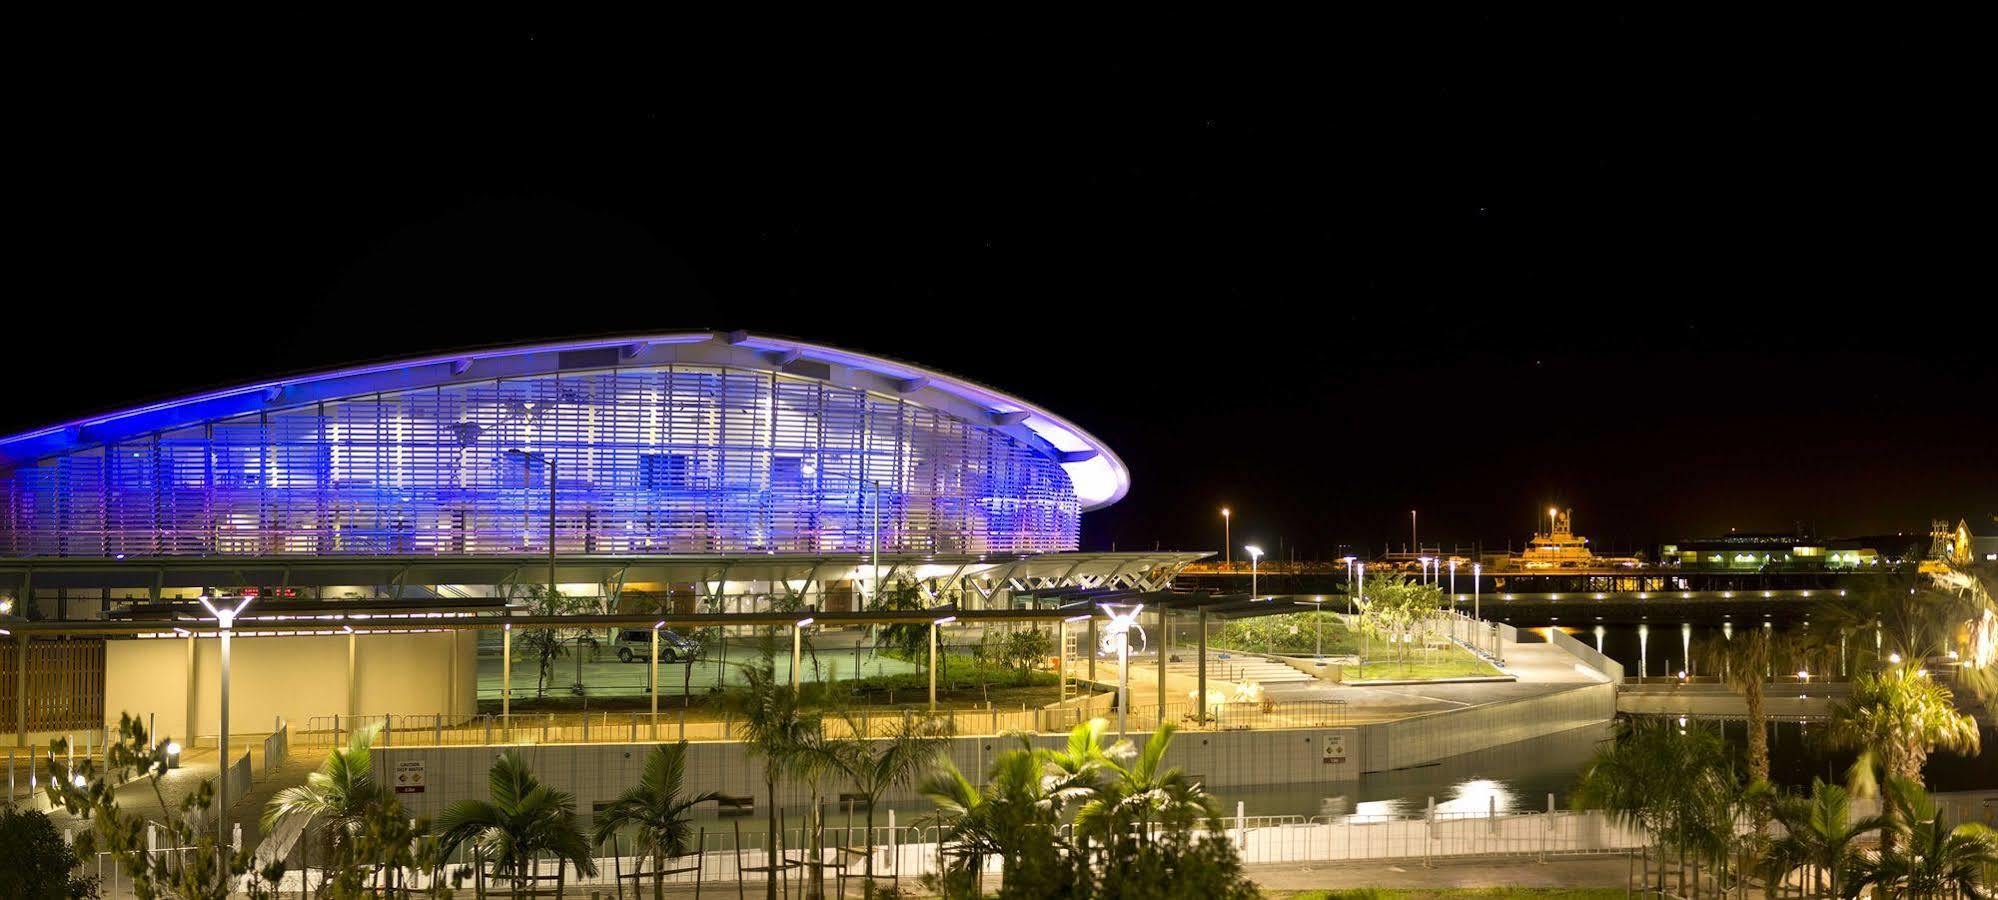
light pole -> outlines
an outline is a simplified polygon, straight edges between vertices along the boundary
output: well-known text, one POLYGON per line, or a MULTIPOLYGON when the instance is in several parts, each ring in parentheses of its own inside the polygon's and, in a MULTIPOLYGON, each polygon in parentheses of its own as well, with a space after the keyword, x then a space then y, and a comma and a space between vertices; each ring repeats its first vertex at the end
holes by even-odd
POLYGON ((1352 613, 1353 593, 1353 569, 1356 557, 1346 556, 1341 559, 1345 562, 1347 578, 1346 605, 1348 614, 1352 613))
POLYGON ((1474 597, 1474 611, 1473 618, 1477 619, 1481 618, 1481 610, 1479 604, 1480 595, 1481 569, 1481 563, 1476 563, 1473 567, 1474 597))
MULTIPOLYGON (((1117 638, 1120 669, 1118 695, 1118 725, 1120 740, 1128 736, 1129 684, 1129 639, 1131 630, 1137 628, 1137 617, 1144 607, 1143 603, 1131 605, 1103 603, 1098 605, 1109 618, 1108 629, 1117 638)), ((1164 710, 1160 710, 1160 717, 1163 718, 1164 710)))
POLYGON ((1224 569, 1232 569, 1231 510, 1224 506, 1220 511, 1224 521, 1224 569))
POLYGON ((1250 555, 1252 570, 1252 587, 1251 592, 1252 598, 1258 595, 1257 567, 1259 559, 1263 552, 1257 545, 1247 545, 1244 550, 1250 555))
POLYGON ((1457 596, 1455 590, 1455 575, 1458 565, 1458 561, 1454 558, 1449 561, 1450 574, 1449 572, 1449 589, 1451 596, 1451 604, 1453 613, 1457 602, 1457 596))
POLYGON ((1417 537, 1417 511, 1412 508, 1410 512, 1411 520, 1411 541, 1410 552, 1419 552, 1420 548, 1419 541, 1417 537))
POLYGON ((1550 525, 1549 535, 1551 539, 1555 531, 1557 514, 1558 510, 1554 507, 1550 507, 1548 511, 1549 515, 1550 525))
POLYGON ((928 691, 929 711, 932 716, 936 714, 937 702, 936 698, 938 641, 940 626, 956 621, 957 617, 953 615, 936 619, 932 623, 929 636, 928 691))
POLYGON ((813 617, 807 617, 796 622, 794 626, 790 668, 790 686, 795 695, 800 686, 800 679, 802 636, 803 631, 815 621, 813 617))
POLYGON ((1430 583, 1430 568, 1431 558, 1427 557, 1419 557, 1420 569, 1419 583, 1424 584, 1430 583))
POLYGON ((205 596, 200 598, 200 602, 217 621, 219 638, 220 688, 219 712, 220 716, 219 736, 220 768, 217 797, 218 806, 216 831, 218 851, 227 854, 228 838, 226 834, 229 805, 229 742, 231 683, 231 641, 233 621, 255 598, 244 598, 232 609, 218 608, 205 596))
POLYGON ((652 740, 657 741, 658 737, 657 719, 658 705, 658 667, 660 631, 665 623, 663 619, 653 626, 650 639, 649 680, 650 704, 650 722, 649 731, 652 740))

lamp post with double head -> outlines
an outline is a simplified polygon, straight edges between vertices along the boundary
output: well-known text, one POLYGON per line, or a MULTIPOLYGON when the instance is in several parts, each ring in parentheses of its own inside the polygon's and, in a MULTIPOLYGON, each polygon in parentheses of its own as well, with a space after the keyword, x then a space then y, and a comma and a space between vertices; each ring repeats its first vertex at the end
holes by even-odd
MULTIPOLYGON (((1138 628, 1137 619, 1144 607, 1143 603, 1135 604, 1101 603, 1100 607, 1108 617, 1108 634, 1117 640, 1119 662, 1118 715, 1118 727, 1120 740, 1128 737, 1128 712, 1130 703, 1129 682, 1130 660, 1130 633, 1138 628)), ((1160 709, 1160 718, 1165 712, 1160 709)))
POLYGON ((232 607, 227 606, 227 598, 222 598, 225 604, 219 607, 204 595, 199 601, 217 621, 219 642, 219 674, 220 678, 219 727, 220 776, 218 780, 216 832, 218 849, 226 856, 228 843, 227 828, 229 806, 230 732, 231 669, 231 639, 234 620, 255 599, 246 597, 232 607))

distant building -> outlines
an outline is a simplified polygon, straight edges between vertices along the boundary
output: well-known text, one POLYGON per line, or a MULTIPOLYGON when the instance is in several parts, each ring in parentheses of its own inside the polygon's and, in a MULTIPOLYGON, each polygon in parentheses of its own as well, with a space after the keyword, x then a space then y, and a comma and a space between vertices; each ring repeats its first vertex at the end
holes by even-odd
MULTIPOLYGON (((1854 538, 1822 539, 1808 533, 1731 532, 1722 536, 1689 540, 1661 546, 1661 562, 1682 568, 1712 570, 1756 571, 1768 569, 1848 570, 1878 566, 1883 562, 1882 541, 1876 538, 1854 538)), ((1895 546, 1890 539, 1884 546, 1895 546)))
POLYGON ((1950 527, 1947 520, 1937 520, 1932 531, 1931 557, 1957 565, 1998 562, 1998 517, 1960 517, 1954 527, 1950 527))

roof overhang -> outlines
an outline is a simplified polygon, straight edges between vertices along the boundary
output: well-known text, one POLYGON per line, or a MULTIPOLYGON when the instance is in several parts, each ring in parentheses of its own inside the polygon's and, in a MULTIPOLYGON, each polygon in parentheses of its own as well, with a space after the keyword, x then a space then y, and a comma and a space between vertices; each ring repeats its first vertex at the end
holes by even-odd
POLYGON ((362 365, 252 383, 92 416, 0 438, 0 470, 84 448, 263 411, 278 411, 370 393, 400 391, 501 378, 683 364, 781 372, 902 398, 1007 434, 1062 465, 1084 510, 1098 509, 1120 500, 1129 489, 1129 470, 1107 445, 1070 421, 1022 399, 970 381, 913 364, 787 338, 742 332, 699 332, 629 335, 445 353, 362 365))

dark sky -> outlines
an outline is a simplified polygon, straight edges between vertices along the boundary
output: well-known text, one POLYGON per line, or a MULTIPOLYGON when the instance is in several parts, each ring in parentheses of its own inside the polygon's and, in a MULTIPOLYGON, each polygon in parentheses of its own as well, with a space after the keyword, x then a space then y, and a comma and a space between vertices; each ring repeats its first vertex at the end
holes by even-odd
POLYGON ((1597 544, 1637 545, 1738 527, 1842 534, 1924 528, 1929 517, 1998 512, 1998 363, 1994 365, 1985 80, 1952 47, 1945 22, 1436 16, 1397 21, 1070 20, 1015 29, 946 20, 677 22, 590 28, 507 22, 377 46, 374 29, 282 22, 255 40, 149 41, 75 60, 15 111, 10 365, 22 378, 0 409, 4 432, 208 385, 432 349, 615 331, 742 327, 821 340, 943 368, 1047 404, 1111 443, 1135 476, 1126 501, 1085 518, 1084 546, 1219 548, 1218 506, 1236 509, 1236 543, 1282 541, 1308 555, 1407 538, 1408 509, 1421 509, 1424 541, 1520 542, 1551 501, 1570 506, 1597 544))

